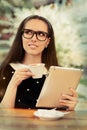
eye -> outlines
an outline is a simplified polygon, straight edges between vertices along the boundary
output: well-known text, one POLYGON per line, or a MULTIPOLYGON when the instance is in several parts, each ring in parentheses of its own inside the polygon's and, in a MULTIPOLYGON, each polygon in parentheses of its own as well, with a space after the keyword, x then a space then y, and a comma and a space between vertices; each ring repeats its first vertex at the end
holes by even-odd
POLYGON ((32 35, 33 32, 31 31, 33 30, 25 29, 24 32, 25 33, 29 35, 32 35))
POLYGON ((43 37, 47 35, 43 32, 39 31, 38 34, 38 35, 42 37, 43 37))

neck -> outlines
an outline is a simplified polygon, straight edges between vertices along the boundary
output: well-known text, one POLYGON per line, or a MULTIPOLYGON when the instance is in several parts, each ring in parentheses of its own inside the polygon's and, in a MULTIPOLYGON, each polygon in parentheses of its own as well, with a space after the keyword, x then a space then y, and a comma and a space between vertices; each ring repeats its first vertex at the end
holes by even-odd
POLYGON ((32 64, 41 63, 41 56, 39 55, 40 56, 36 55, 38 56, 34 55, 35 56, 29 55, 25 55, 23 60, 22 63, 26 65, 32 64))

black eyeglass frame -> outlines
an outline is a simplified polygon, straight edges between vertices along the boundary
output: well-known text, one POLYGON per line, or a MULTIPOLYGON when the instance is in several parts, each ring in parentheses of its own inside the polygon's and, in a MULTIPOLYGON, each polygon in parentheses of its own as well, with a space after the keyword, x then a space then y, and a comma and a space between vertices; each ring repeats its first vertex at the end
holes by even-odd
POLYGON ((36 31, 29 29, 23 29, 22 33, 23 37, 27 39, 31 39, 34 35, 35 34, 37 39, 40 41, 45 41, 48 37, 49 39, 49 34, 47 32, 41 31, 36 31), (25 37, 24 34, 25 31, 31 31, 32 32, 32 36, 29 38, 25 37), (38 34, 40 34, 41 33, 45 35, 45 39, 43 40, 42 40, 38 38, 38 34))

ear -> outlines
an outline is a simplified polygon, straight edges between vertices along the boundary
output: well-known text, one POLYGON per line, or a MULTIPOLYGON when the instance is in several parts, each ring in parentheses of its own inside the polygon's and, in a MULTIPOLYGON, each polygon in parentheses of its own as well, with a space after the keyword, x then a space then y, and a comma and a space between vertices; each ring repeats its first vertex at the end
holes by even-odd
POLYGON ((46 43, 46 48, 47 48, 50 42, 50 38, 49 37, 46 43))

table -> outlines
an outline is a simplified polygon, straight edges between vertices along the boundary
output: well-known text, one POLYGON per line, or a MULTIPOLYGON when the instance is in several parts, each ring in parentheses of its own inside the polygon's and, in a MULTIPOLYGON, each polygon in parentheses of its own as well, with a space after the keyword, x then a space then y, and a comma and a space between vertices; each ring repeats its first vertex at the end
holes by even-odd
POLYGON ((35 117, 33 113, 35 112, 35 110, 27 109, 2 109, 1 107, 0 112, 0 130, 34 130, 32 129, 37 130, 87 130, 87 109, 83 110, 72 111, 64 116, 63 118, 55 120, 42 120, 36 117, 35 117))

